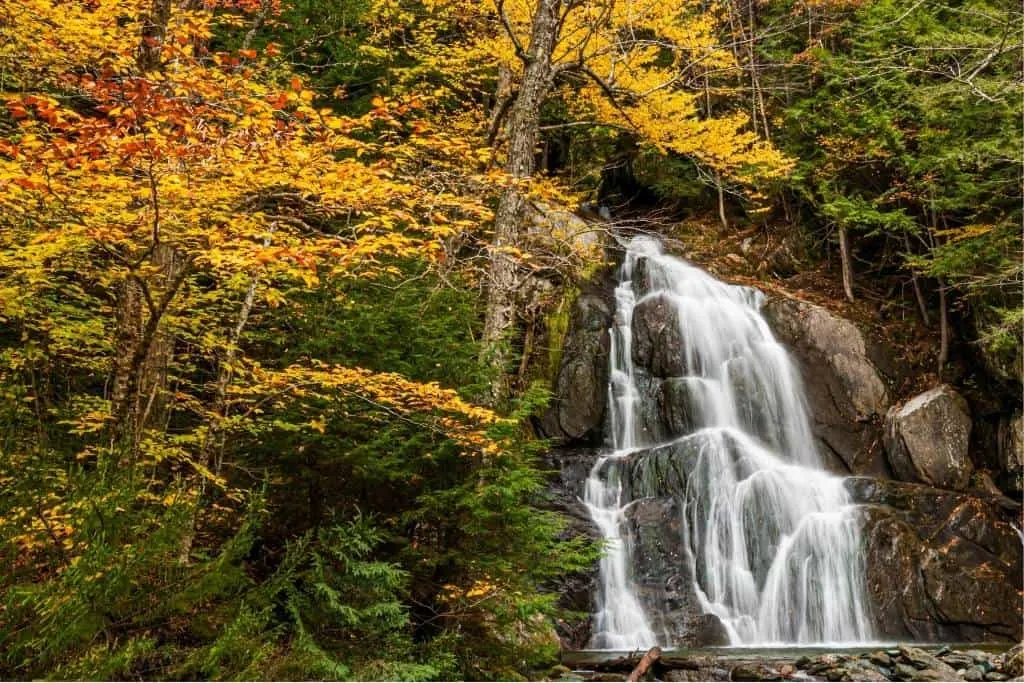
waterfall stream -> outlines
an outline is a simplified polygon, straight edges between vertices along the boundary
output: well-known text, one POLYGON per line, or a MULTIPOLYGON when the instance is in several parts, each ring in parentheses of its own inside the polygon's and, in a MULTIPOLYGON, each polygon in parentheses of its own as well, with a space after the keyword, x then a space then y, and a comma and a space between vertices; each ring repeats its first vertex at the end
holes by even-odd
POLYGON ((683 571, 701 612, 719 618, 732 645, 758 645, 865 642, 871 637, 855 513, 840 478, 824 472, 812 436, 800 377, 759 312, 762 295, 752 288, 728 285, 682 260, 663 254, 659 242, 645 236, 630 240, 615 292, 616 312, 611 334, 609 398, 611 452, 599 459, 585 484, 584 501, 606 540, 591 647, 605 649, 628 649, 675 645, 672 633, 654 626, 663 607, 641 599, 631 574, 637 559, 627 514, 630 504, 649 498, 669 497, 677 503, 680 519, 683 571), (660 365, 675 370, 672 376, 657 377, 636 362, 634 313, 645 303, 659 305, 672 329, 657 338, 674 355, 660 365))

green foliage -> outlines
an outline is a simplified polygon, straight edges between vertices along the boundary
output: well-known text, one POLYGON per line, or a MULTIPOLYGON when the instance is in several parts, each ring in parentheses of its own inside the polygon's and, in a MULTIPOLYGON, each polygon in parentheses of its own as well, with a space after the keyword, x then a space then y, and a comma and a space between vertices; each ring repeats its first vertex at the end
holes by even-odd
MULTIPOLYGON (((222 456, 229 465, 224 484, 207 483, 202 491, 170 461, 150 463, 155 478, 121 467, 117 452, 82 459, 68 426, 38 421, 19 376, 6 375, 3 384, 0 477, 0 555, 17 558, 32 543, 34 563, 17 562, 0 577, 4 619, 0 621, 0 677, 11 678, 309 680, 517 679, 549 664, 558 651, 551 624, 556 596, 540 588, 556 574, 580 568, 595 559, 593 547, 556 541, 563 520, 538 508, 546 479, 535 464, 537 448, 512 423, 495 425, 490 436, 507 446, 484 457, 468 457, 459 444, 429 425, 429 415, 398 414, 359 395, 341 392, 276 396, 233 433, 222 456)), ((249 352, 268 368, 285 367, 301 358, 400 371, 413 379, 454 381, 470 392, 481 375, 477 361, 475 296, 445 284, 419 262, 404 262, 377 281, 330 280, 289 307, 261 310, 251 321, 249 352)), ((514 419, 538 408, 544 392, 529 392, 514 419)), ((44 394, 49 406, 85 398, 44 394)))

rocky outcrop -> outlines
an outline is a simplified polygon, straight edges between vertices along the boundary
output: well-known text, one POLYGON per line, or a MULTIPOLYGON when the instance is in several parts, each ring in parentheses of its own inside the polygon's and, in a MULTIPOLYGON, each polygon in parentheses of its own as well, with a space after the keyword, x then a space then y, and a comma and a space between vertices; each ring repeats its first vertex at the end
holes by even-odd
POLYGON ((791 351, 801 370, 813 422, 812 426, 824 455, 833 454, 849 473, 889 475, 881 444, 881 421, 890 404, 887 378, 879 371, 878 364, 887 365, 885 349, 871 342, 857 326, 819 306, 788 298, 778 297, 765 302, 762 311, 777 338, 791 351))
POLYGON ((891 408, 885 418, 885 443, 889 461, 896 476, 904 481, 921 482, 940 488, 962 490, 968 486, 973 469, 968 450, 972 423, 967 401, 949 385, 942 385, 912 398, 903 404, 891 408))
POLYGON ((882 638, 957 642, 1021 639, 1022 612, 1019 596, 1022 569, 1021 542, 998 498, 954 492, 917 484, 854 476, 847 482, 853 501, 864 504, 863 517, 868 590, 882 638))
POLYGON ((554 397, 551 406, 539 422, 538 430, 543 437, 571 443, 576 442, 599 444, 602 439, 602 428, 606 410, 610 344, 609 331, 612 321, 612 306, 605 296, 596 291, 582 293, 574 303, 559 369, 553 388, 554 397))

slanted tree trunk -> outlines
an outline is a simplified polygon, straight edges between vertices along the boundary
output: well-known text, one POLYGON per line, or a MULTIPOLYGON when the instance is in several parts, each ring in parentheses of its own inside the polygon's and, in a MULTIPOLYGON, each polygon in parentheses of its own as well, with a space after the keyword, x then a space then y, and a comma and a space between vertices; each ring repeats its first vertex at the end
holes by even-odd
MULTIPOLYGON (((926 302, 916 273, 911 269, 911 275, 912 285, 921 318, 925 325, 930 327, 930 317, 928 314, 926 302)), ((908 234, 904 231, 903 240, 905 249, 908 255, 911 253, 911 246, 908 234)))
MULTIPOLYGON (((717 192, 719 218, 722 225, 723 232, 728 232, 729 226, 726 213, 724 191, 720 172, 715 170, 715 185, 717 192)), ((712 113, 712 102, 710 94, 709 77, 705 73, 704 80, 704 88, 706 108, 705 116, 710 120, 712 113)))
POLYGON ((937 362, 937 371, 940 381, 949 357, 950 331, 948 321, 948 313, 947 290, 946 285, 944 280, 940 278, 938 282, 939 300, 940 309, 939 314, 940 338, 940 347, 937 362))
POLYGON ((848 234, 846 227, 840 223, 839 228, 839 241, 841 261, 842 277, 845 296, 851 302, 855 301, 853 289, 853 273, 848 234))
POLYGON ((526 201, 521 184, 535 173, 535 152, 539 137, 540 108, 550 91, 554 78, 552 55, 557 39, 560 0, 538 0, 531 27, 530 41, 525 57, 525 68, 520 87, 511 105, 506 128, 508 151, 506 167, 510 183, 501 196, 495 218, 495 232, 491 250, 487 301, 483 336, 485 360, 494 373, 486 400, 491 406, 503 403, 509 396, 508 372, 513 355, 508 345, 510 332, 514 329, 516 318, 516 294, 518 287, 517 260, 509 250, 519 246, 526 201))
POLYGON ((652 666, 660 657, 662 653, 660 647, 654 646, 647 651, 627 678, 627 682, 635 682, 639 681, 645 676, 652 666))

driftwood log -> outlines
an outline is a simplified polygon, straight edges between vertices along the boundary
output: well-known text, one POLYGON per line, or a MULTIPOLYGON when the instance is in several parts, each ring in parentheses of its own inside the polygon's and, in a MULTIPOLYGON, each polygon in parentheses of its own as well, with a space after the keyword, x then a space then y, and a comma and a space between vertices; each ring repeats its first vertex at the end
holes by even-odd
POLYGON ((660 657, 662 652, 659 647, 655 646, 649 649, 626 679, 630 683, 641 680, 646 674, 651 667, 660 657))

